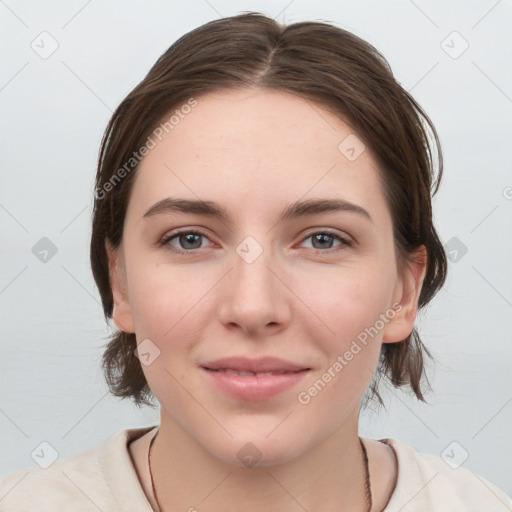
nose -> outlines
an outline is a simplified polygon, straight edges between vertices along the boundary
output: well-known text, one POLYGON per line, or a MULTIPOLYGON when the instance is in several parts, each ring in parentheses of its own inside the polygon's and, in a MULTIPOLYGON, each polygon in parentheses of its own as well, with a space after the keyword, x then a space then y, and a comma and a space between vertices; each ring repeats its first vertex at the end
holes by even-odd
POLYGON ((276 333, 286 328, 290 321, 291 311, 291 293, 285 284, 287 279, 277 262, 272 258, 270 250, 264 250, 258 255, 260 249, 250 244, 248 246, 240 247, 234 252, 232 260, 232 269, 222 282, 218 290, 220 307, 218 309, 219 318, 223 325, 232 330, 238 329, 248 336, 255 337, 271 333, 276 333))

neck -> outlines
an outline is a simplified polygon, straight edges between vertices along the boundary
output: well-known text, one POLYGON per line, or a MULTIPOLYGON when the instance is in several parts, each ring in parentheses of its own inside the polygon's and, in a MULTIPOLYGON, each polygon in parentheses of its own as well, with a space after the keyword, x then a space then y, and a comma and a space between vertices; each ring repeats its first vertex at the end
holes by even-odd
POLYGON ((245 512, 254 512, 264 510, 297 511, 298 507, 313 512, 368 511, 366 479, 366 471, 357 426, 358 415, 354 415, 350 424, 345 425, 312 449, 284 463, 265 466, 241 467, 223 462, 202 447, 162 411, 161 425, 151 451, 151 471, 157 499, 162 512, 173 510, 202 510, 212 512, 239 508, 242 502, 245 512))

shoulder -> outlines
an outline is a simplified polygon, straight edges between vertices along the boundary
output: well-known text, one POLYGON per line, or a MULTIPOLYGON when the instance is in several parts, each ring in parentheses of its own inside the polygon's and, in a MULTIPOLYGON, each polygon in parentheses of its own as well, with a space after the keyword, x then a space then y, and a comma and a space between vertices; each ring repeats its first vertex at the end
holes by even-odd
POLYGON ((512 501, 507 494, 485 478, 467 469, 445 461, 442 457, 417 451, 409 445, 393 439, 384 439, 379 440, 389 445, 395 453, 398 465, 398 473, 396 485, 389 502, 384 512, 394 512, 399 510, 403 512, 419 512, 437 510, 445 512, 455 512, 508 511, 512 511, 512 501))
POLYGON ((57 460, 46 469, 39 467, 33 467, 13 473, 0 480, 0 512, 26 512, 36 510, 42 512, 72 509, 76 511, 101 510, 151 510, 141 488, 129 454, 128 443, 151 429, 152 428, 122 430, 107 442, 91 450, 57 460))

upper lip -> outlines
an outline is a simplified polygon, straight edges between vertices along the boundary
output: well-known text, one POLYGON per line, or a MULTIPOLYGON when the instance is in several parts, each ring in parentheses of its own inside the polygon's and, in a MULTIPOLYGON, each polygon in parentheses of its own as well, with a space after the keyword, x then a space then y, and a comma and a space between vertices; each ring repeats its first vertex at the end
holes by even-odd
POLYGON ((302 366, 283 359, 272 357, 249 358, 244 356, 227 357, 208 362, 201 365, 202 367, 213 370, 222 370, 229 369, 241 371, 257 373, 272 372, 295 372, 308 369, 308 367, 302 366))

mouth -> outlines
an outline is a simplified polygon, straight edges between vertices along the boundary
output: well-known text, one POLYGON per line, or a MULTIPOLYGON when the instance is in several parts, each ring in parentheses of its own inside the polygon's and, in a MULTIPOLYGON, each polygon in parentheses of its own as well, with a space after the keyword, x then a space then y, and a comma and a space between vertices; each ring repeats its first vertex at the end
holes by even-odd
POLYGON ((233 356, 219 359, 205 363, 201 366, 209 370, 216 371, 222 371, 230 373, 235 372, 239 375, 244 376, 252 376, 260 374, 274 374, 293 373, 310 369, 309 367, 283 359, 269 356, 254 358, 250 358, 243 356, 233 356))
POLYGON ((232 357, 209 362, 201 365, 208 377, 223 392, 239 400, 258 401, 267 400, 279 394, 296 386, 312 368, 281 359, 270 357, 254 359, 243 357, 232 357))
MULTIPOLYGON (((237 375, 243 377, 263 376, 278 375, 282 375, 288 373, 296 373, 298 372, 278 371, 256 372, 238 370, 230 368, 222 369, 212 369, 205 366, 205 369, 216 372, 221 372, 232 375, 237 375)), ((298 371, 306 371, 306 369, 298 371)))

